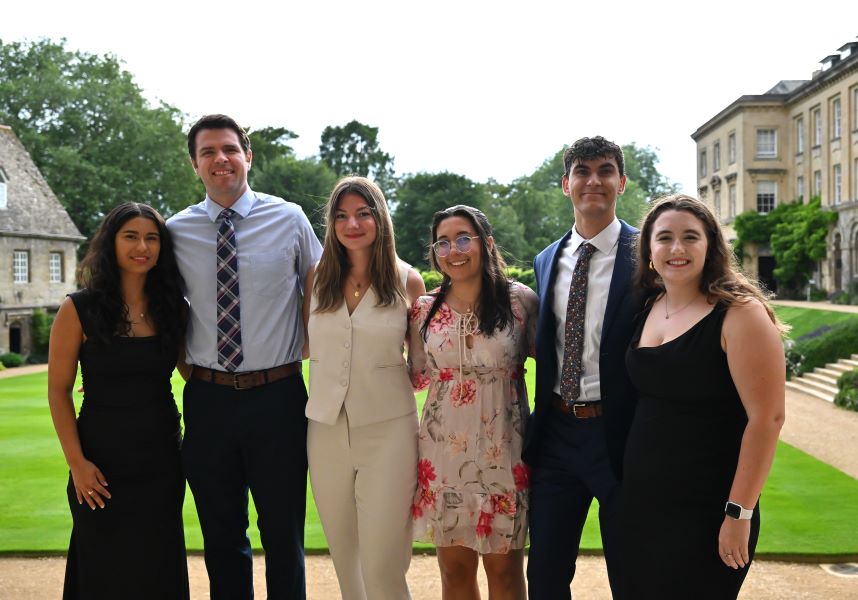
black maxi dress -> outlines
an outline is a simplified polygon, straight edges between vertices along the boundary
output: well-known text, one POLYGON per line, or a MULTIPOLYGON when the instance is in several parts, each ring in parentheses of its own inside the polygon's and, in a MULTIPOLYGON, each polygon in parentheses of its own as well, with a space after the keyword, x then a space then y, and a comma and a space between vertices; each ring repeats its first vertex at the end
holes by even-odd
POLYGON ((71 476, 66 490, 73 522, 65 576, 63 600, 133 599, 185 600, 190 598, 182 517, 185 484, 180 455, 181 434, 179 413, 172 395, 170 380, 177 358, 176 350, 163 350, 159 337, 114 337, 109 345, 96 344, 90 335, 90 294, 85 290, 71 295, 87 339, 81 347, 79 358, 84 383, 84 397, 77 423, 84 456, 98 467, 105 476, 112 499, 105 500, 106 508, 91 510, 86 502, 78 504, 71 476))
MULTIPOLYGON (((736 468, 747 417, 729 371, 727 358, 720 344, 722 325, 728 308, 721 303, 680 337, 656 347, 637 347, 643 326, 642 321, 626 354, 626 366, 640 396, 627 444, 624 461, 622 522, 624 579, 623 598, 721 600, 736 598, 750 566, 737 570, 725 566, 718 553, 718 537, 736 468)), ((752 559, 760 527, 759 505, 752 518, 749 551, 752 559)))

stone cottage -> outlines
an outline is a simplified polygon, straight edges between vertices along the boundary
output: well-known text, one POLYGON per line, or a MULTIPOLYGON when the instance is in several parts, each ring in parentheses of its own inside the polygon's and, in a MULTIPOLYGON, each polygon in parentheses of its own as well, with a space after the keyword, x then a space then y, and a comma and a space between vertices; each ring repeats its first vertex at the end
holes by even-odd
POLYGON ((67 293, 75 290, 76 252, 84 238, 42 176, 26 150, 9 126, 0 125, 0 353, 15 352, 28 356, 33 349, 31 330, 31 315, 39 309, 55 313, 67 293))

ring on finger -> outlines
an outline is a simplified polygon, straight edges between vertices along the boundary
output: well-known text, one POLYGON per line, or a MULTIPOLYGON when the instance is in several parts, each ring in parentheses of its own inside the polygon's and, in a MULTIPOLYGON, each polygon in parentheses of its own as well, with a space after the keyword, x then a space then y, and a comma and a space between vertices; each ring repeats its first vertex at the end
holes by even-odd
POLYGON ((90 496, 94 494, 94 490, 90 490, 86 492, 88 493, 86 494, 90 495, 90 496))

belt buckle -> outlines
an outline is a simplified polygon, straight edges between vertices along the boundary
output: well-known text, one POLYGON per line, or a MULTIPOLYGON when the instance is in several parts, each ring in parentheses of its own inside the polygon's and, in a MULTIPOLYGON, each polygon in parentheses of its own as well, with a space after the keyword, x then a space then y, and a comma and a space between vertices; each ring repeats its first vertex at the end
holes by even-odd
POLYGON ((573 403, 570 408, 571 408, 572 414, 577 418, 582 418, 577 415, 577 408, 582 408, 586 407, 586 403, 573 403))
POLYGON ((252 388, 254 386, 250 385, 244 388, 240 383, 240 378, 248 374, 242 373, 237 373, 233 375, 233 386, 235 390, 244 390, 252 388))

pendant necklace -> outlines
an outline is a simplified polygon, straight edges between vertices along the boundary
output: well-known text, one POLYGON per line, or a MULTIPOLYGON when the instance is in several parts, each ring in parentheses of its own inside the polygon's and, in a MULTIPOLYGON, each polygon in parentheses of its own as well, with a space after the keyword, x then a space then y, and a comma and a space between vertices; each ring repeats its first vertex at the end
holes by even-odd
MULTIPOLYGON (((668 304, 666 294, 663 298, 664 302, 665 312, 665 319, 670 319, 671 315, 668 311, 668 304)), ((694 297, 694 298, 682 307, 672 313, 674 316, 692 304, 698 297, 694 297)))
POLYGON ((355 288, 353 294, 354 298, 359 298, 361 294, 361 290, 362 284, 359 282, 355 280, 350 278, 351 285, 355 288))

